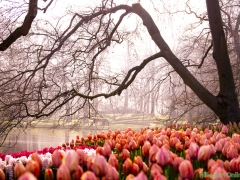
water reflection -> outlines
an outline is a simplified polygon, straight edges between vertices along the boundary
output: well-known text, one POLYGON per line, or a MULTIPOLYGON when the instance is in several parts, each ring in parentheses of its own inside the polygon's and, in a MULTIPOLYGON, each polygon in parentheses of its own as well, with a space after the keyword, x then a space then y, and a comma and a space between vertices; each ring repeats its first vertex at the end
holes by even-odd
POLYGON ((87 137, 85 136, 87 136, 89 132, 94 133, 98 133, 103 131, 104 130, 90 129, 79 129, 78 131, 66 129, 58 129, 38 128, 33 128, 35 129, 30 129, 25 132, 13 131, 10 134, 5 142, 5 146, 9 146, 7 147, 0 147, 0 152, 6 154, 8 153, 19 152, 23 150, 31 151, 36 150, 40 150, 46 147, 56 147, 62 144, 62 143, 71 141, 73 138, 75 141, 76 135, 87 137))

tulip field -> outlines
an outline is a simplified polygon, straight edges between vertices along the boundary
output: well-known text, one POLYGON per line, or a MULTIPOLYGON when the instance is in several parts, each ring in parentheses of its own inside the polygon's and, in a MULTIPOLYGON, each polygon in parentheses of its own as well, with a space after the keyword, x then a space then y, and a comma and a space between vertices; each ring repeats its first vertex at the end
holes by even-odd
POLYGON ((34 180, 38 179, 47 180, 127 180, 164 180, 168 179, 173 180, 199 180, 203 179, 212 180, 219 180, 240 179, 240 124, 233 123, 228 125, 203 125, 199 127, 188 124, 181 125, 171 124, 164 128, 151 128, 147 127, 137 131, 130 128, 120 131, 121 130, 113 131, 109 130, 98 134, 90 134, 86 137, 77 137, 70 142, 65 142, 58 147, 47 147, 41 150, 31 152, 23 151, 18 153, 0 154, 0 180, 9 180, 13 179, 24 180, 34 180))

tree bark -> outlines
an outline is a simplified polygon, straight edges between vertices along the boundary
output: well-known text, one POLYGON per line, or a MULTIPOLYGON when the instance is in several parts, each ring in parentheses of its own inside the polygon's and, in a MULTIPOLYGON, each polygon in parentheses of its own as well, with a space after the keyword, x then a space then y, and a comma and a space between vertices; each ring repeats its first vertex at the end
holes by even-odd
POLYGON ((222 123, 226 124, 230 121, 238 122, 240 118, 240 114, 237 97, 235 92, 235 88, 232 73, 230 62, 226 48, 226 41, 224 38, 224 36, 222 24, 219 24, 219 20, 221 23, 221 18, 220 9, 216 9, 212 12, 213 8, 215 8, 216 2, 219 7, 218 0, 207 0, 207 4, 211 4, 207 11, 211 11, 211 15, 218 16, 213 20, 211 19, 215 17, 210 16, 210 24, 213 23, 213 24, 218 23, 218 30, 214 29, 210 29, 214 37, 215 49, 215 54, 220 53, 221 54, 218 66, 217 67, 221 75, 221 80, 219 77, 220 85, 220 93, 217 97, 212 94, 198 81, 172 52, 160 33, 160 31, 147 11, 138 3, 132 5, 133 9, 133 12, 137 14, 143 21, 143 23, 146 27, 150 35, 163 54, 163 56, 179 75, 183 80, 186 85, 189 86, 200 99, 202 101, 211 109, 212 109, 219 118, 222 123), (219 42, 221 46, 216 46, 219 42), (221 32, 219 34, 219 27, 221 32), (215 12, 219 10, 219 13, 215 12), (220 96, 224 95, 224 97, 220 96), (226 105, 226 101, 228 102, 226 105))

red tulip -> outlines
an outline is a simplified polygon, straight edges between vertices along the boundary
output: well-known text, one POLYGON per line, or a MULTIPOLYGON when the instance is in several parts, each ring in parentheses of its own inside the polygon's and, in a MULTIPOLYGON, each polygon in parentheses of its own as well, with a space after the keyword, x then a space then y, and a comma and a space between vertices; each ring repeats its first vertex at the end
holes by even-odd
POLYGON ((33 160, 29 160, 26 165, 26 170, 30 172, 36 176, 38 178, 40 175, 40 168, 39 164, 35 161, 33 160))
POLYGON ((54 174, 51 168, 46 168, 44 174, 44 180, 54 180, 54 174))
POLYGON ((91 171, 87 170, 89 171, 84 172, 81 177, 81 180, 97 180, 97 178, 95 174, 91 171))
POLYGON ((25 166, 21 163, 20 162, 18 163, 14 166, 14 179, 18 179, 20 176, 26 172, 26 170, 25 166))
POLYGON ((193 167, 191 162, 187 160, 183 160, 179 166, 179 170, 180 176, 182 179, 192 179, 193 177, 193 167))
POLYGON ((0 168, 0 178, 1 180, 5 180, 6 178, 4 171, 0 168))
POLYGON ((70 172, 67 166, 62 164, 63 165, 60 165, 57 171, 57 176, 56 174, 57 178, 55 179, 60 180, 71 180, 70 172))
POLYGON ((126 175, 130 174, 132 170, 132 162, 130 158, 128 158, 124 161, 123 166, 123 170, 125 174, 126 175))
POLYGON ((156 162, 161 166, 166 166, 172 163, 172 156, 170 151, 165 149, 166 148, 160 148, 156 155, 156 162))
POLYGON ((28 172, 26 172, 19 177, 18 180, 37 180, 37 179, 32 173, 27 171, 28 172))
POLYGON ((118 170, 118 165, 119 167, 118 162, 118 160, 114 154, 111 154, 108 160, 108 163, 112 166, 117 170, 118 170))

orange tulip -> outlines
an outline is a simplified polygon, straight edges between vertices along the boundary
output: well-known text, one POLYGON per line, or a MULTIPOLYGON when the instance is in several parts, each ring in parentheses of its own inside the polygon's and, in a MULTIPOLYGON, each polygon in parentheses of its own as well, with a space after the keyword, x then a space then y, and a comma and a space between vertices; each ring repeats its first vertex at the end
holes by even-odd
POLYGON ((121 152, 123 147, 120 145, 122 144, 116 143, 115 147, 118 152, 121 152))
POLYGON ((191 162, 187 160, 183 160, 180 164, 179 166, 179 170, 180 176, 182 179, 192 179, 193 177, 193 167, 191 162))
POLYGON ((125 180, 134 180, 134 178, 135 178, 133 174, 129 174, 126 178, 125 180))
POLYGON ((4 171, 0 168, 0 178, 1 180, 5 180, 6 178, 4 171))
POLYGON ((27 171, 28 172, 26 172, 19 177, 18 180, 37 180, 37 179, 32 173, 27 171))
POLYGON ((91 171, 87 170, 89 171, 84 172, 81 177, 81 180, 97 180, 97 178, 95 174, 91 171))
POLYGON ((18 163, 14 166, 14 179, 18 179, 20 176, 26 172, 26 170, 25 166, 21 163, 20 162, 18 163))
POLYGON ((132 170, 132 164, 133 164, 130 158, 128 158, 124 161, 123 166, 123 170, 125 174, 126 175, 130 174, 132 170))
POLYGON ((46 168, 44 174, 44 180, 54 180, 54 174, 51 168, 46 168))
POLYGON ((62 164, 63 165, 60 165, 57 171, 57 176, 56 174, 57 178, 55 179, 60 180, 71 180, 70 172, 67 166, 62 164))
POLYGON ((26 165, 26 170, 30 172, 38 178, 40 175, 40 167, 38 163, 39 162, 37 162, 33 160, 29 160, 26 165))

